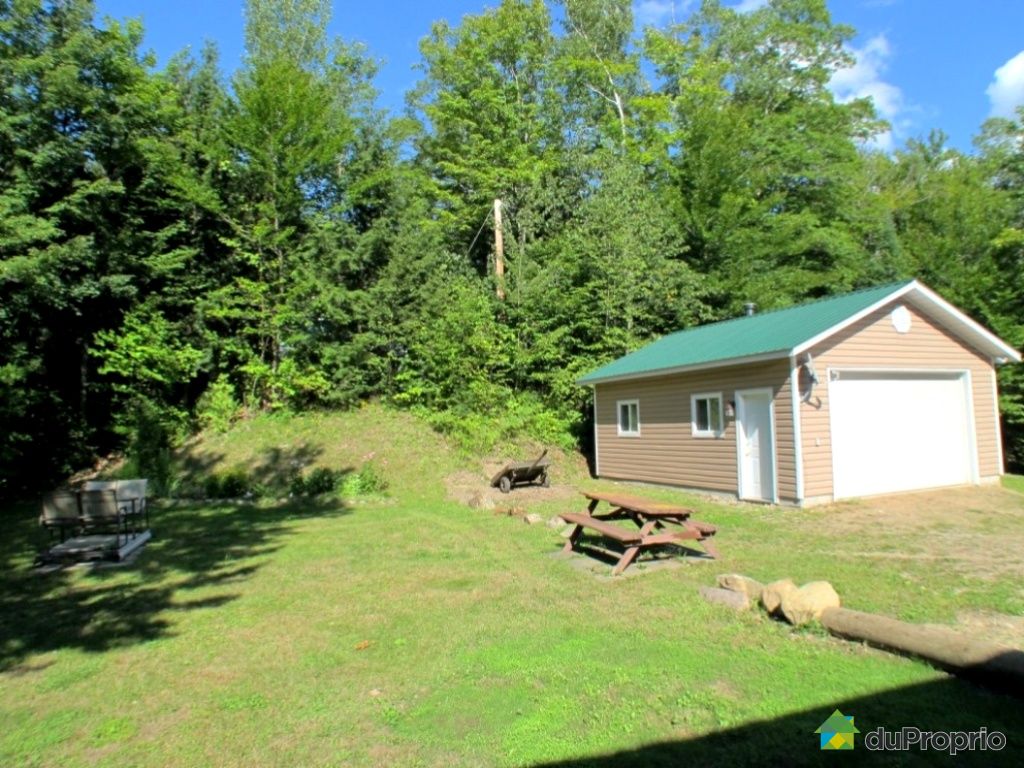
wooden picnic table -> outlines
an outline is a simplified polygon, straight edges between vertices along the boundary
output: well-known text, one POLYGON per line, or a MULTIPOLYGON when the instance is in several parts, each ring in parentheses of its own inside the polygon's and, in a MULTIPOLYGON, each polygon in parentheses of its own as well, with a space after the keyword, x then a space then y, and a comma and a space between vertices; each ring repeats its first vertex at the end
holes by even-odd
POLYGON ((583 492, 583 496, 588 500, 588 514, 566 513, 559 516, 564 520, 575 525, 564 548, 565 552, 575 550, 584 530, 589 528, 608 538, 615 539, 624 546, 624 552, 613 569, 613 576, 622 573, 634 560, 642 550, 687 541, 698 541, 710 557, 717 558, 719 554, 709 540, 718 531, 715 525, 691 519, 692 509, 627 495, 583 492), (630 530, 612 521, 631 520, 639 530, 630 530), (597 512, 602 502, 610 506, 608 511, 597 512))
POLYGON ((617 511, 632 512, 650 517, 672 518, 687 519, 694 511, 688 508, 633 496, 621 494, 609 494, 594 492, 582 492, 583 496, 589 500, 588 509, 591 515, 595 514, 596 509, 602 501, 614 507, 613 514, 617 511))

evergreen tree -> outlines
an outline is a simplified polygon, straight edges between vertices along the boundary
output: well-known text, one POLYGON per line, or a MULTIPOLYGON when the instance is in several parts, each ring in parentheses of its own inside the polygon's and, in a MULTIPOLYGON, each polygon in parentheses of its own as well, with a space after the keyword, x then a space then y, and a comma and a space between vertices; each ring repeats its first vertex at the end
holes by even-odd
POLYGON ((25 1, 0 5, 0 199, 0 356, 5 404, 0 427, 4 476, 29 480, 81 461, 93 446, 101 446, 119 402, 99 370, 105 362, 92 354, 95 335, 119 327, 134 305, 162 287, 166 279, 188 261, 181 244, 177 205, 164 193, 176 168, 175 153, 167 138, 175 132, 174 96, 167 83, 148 74, 152 63, 138 53, 142 29, 136 22, 98 27, 93 22, 93 5, 85 0, 25 1))
POLYGON ((360 324, 355 293, 365 281, 364 270, 372 268, 373 255, 360 251, 357 240, 373 226, 373 169, 364 166, 367 153, 384 153, 383 162, 391 162, 379 133, 367 126, 373 94, 368 82, 374 68, 358 48, 326 38, 329 3, 325 0, 251 0, 247 7, 246 60, 234 83, 236 97, 225 120, 223 139, 229 154, 223 209, 232 230, 227 242, 237 279, 220 287, 208 312, 232 326, 231 332, 241 343, 233 345, 234 362, 245 381, 245 394, 251 405, 299 404, 361 394, 358 372, 327 372, 326 366, 344 361, 336 353, 360 324))

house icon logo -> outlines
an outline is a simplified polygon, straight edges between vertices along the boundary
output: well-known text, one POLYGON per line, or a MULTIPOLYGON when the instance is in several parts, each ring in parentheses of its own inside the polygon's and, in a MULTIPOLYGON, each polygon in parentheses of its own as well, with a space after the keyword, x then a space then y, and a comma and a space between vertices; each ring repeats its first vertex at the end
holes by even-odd
POLYGON ((854 717, 845 715, 837 709, 832 714, 814 733, 820 734, 820 750, 854 750, 854 735, 861 732, 854 726, 854 717))

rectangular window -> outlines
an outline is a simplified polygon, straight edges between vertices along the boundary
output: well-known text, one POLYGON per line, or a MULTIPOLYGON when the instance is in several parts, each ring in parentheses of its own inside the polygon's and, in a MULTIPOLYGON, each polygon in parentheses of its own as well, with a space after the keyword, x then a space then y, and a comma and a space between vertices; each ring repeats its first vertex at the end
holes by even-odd
POLYGON ((722 397, 721 393, 692 394, 691 400, 692 434, 696 437, 720 437, 724 432, 722 397))
POLYGON ((640 436, 639 408, 638 400, 621 400, 617 402, 618 420, 618 435, 623 436, 640 436))

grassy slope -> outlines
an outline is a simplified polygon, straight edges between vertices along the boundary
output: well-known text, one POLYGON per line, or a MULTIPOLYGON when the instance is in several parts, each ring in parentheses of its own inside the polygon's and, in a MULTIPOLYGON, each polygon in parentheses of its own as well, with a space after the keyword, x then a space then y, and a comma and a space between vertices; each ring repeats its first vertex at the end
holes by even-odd
MULTIPOLYGON (((830 542, 814 532, 818 511, 798 512, 690 501, 705 507, 703 516, 723 525, 726 560, 605 582, 550 556, 562 543, 551 529, 471 510, 445 500, 443 478, 461 465, 443 442, 408 417, 369 407, 360 413, 251 422, 193 452, 205 464, 282 464, 300 455, 334 467, 357 467, 372 452, 393 485, 390 500, 289 506, 183 505, 156 514, 157 536, 133 568, 41 576, 27 574, 34 510, 11 510, 20 521, 0 549, 4 567, 0 587, 0 765, 528 765, 631 750, 587 765, 737 764, 775 758, 790 764, 817 763, 814 729, 836 706, 856 715, 858 727, 999 728, 1011 734, 1024 732, 1020 705, 947 677, 920 663, 705 604, 695 590, 728 569, 763 577, 831 578, 850 606, 908 617, 948 620, 959 606, 1019 611, 1019 590, 1001 591, 932 566, 878 563, 827 554, 858 542, 830 542)), ((667 490, 643 493, 679 499, 667 490)))

